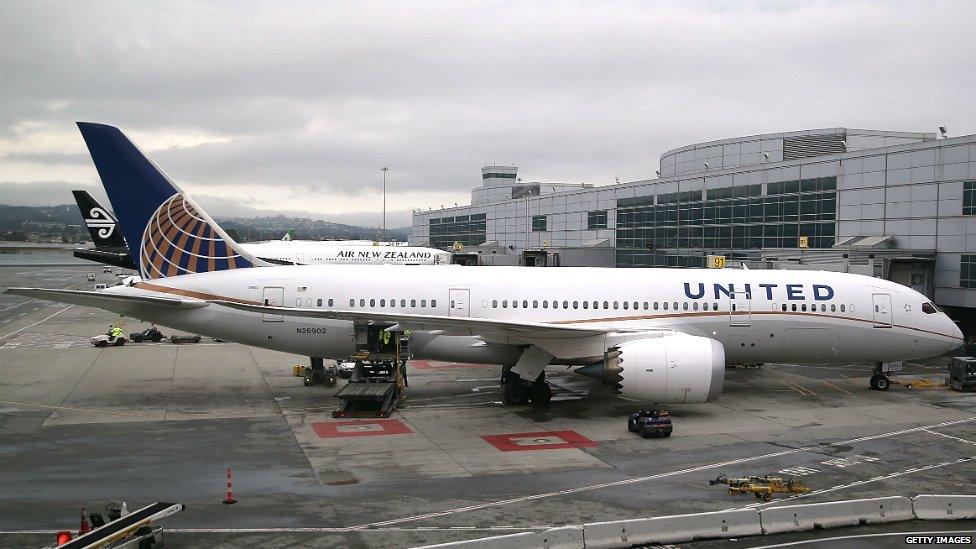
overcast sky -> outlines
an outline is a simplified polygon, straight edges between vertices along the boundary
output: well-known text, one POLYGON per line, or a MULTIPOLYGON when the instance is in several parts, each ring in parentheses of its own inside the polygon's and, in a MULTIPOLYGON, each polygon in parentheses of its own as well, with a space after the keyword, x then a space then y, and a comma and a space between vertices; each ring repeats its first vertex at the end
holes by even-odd
POLYGON ((975 2, 440 2, 275 2, 0 2, 0 204, 68 204, 73 187, 102 190, 74 120, 115 123, 214 215, 304 211, 323 219, 376 225, 380 222, 382 167, 387 166, 389 226, 409 225, 409 209, 468 203, 484 163, 517 164, 525 181, 604 183, 652 178, 662 151, 690 143, 749 134, 838 126, 932 132, 941 123, 954 135, 976 133, 975 2))

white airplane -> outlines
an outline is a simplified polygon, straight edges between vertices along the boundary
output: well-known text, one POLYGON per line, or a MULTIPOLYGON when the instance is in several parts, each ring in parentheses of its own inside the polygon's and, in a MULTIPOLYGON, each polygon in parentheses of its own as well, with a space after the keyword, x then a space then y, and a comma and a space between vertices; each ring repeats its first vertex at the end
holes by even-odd
MULTIPOLYGON (((281 240, 244 243, 238 245, 261 261, 269 264, 288 265, 321 264, 393 264, 416 265, 446 265, 451 263, 452 253, 432 248, 407 246, 399 243, 366 241, 362 240, 344 241, 293 240, 293 231, 288 231, 281 240)), ((133 269, 137 268, 122 235, 116 230, 118 219, 85 190, 72 191, 82 215, 86 222, 96 247, 88 250, 76 250, 74 255, 80 258, 133 269)))
POLYGON ((755 270, 473 267, 325 266, 254 267, 257 259, 235 243, 114 126, 78 123, 102 179, 111 196, 128 242, 139 242, 137 257, 143 280, 99 291, 10 288, 9 293, 96 307, 184 330, 255 346, 314 357, 343 358, 353 353, 356 323, 376 323, 392 331, 413 330, 411 347, 414 358, 503 365, 502 382, 505 403, 547 402, 552 396, 544 377, 548 364, 584 366, 580 371, 616 385, 622 398, 664 404, 706 402, 721 395, 726 363, 786 361, 791 363, 864 362, 880 363, 921 358, 946 352, 962 344, 961 330, 923 295, 891 281, 835 272, 755 270))

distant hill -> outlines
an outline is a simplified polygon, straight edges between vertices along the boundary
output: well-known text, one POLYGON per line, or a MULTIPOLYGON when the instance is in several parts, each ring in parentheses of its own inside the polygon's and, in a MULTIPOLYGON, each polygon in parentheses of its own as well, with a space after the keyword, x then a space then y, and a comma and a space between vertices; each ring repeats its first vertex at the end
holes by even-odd
MULTIPOLYGON (((90 239, 80 213, 74 204, 54 206, 12 206, 0 204, 0 240, 10 241, 59 242, 83 242, 90 239)), ((295 230, 295 238, 308 240, 365 239, 380 239, 379 229, 342 224, 307 218, 294 218, 280 215, 268 217, 248 218, 217 218, 218 223, 234 238, 243 242, 280 239, 288 230, 295 230)), ((410 228, 387 229, 388 239, 406 241, 409 234, 410 228)))

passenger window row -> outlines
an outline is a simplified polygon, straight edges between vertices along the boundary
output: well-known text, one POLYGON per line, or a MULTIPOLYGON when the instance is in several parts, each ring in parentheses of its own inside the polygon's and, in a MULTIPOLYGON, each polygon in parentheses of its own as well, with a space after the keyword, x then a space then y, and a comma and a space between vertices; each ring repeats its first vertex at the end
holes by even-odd
MULTIPOLYGON (((789 305, 785 303, 781 305, 781 310, 784 312, 792 311, 793 312, 808 312, 808 305, 805 303, 793 303, 789 305)), ((809 312, 828 312, 828 305, 823 303, 819 304, 819 311, 818 308, 818 304, 814 303, 809 305, 809 312)), ((840 304, 839 307, 835 304, 829 304, 829 311, 833 313, 838 311, 843 312, 847 312, 848 308, 847 304, 840 304)), ((853 304, 849 306, 850 312, 854 312, 854 306, 853 304)))
MULTIPOLYGON (((368 307, 372 308, 379 307, 386 307, 393 308, 397 307, 397 299, 393 298, 389 299, 368 299, 360 298, 358 301, 358 307, 368 307)), ((402 298, 399 301, 399 308, 406 308, 408 307, 415 308, 419 307, 424 308, 428 307, 428 299, 411 299, 409 300, 402 298)), ((429 307, 434 308, 437 306, 437 300, 432 298, 429 302, 429 307)), ((349 301, 349 307, 356 307, 357 300, 352 297, 349 301)), ((332 306, 332 300, 329 300, 329 305, 332 306)))
POLYGON ((483 308, 508 308, 539 309, 549 309, 551 304, 552 309, 596 309, 631 310, 635 311, 642 310, 679 310, 708 311, 710 307, 714 311, 720 310, 717 302, 710 303, 686 302, 672 302, 602 301, 582 301, 536 300, 496 300, 484 300, 482 304, 483 308))

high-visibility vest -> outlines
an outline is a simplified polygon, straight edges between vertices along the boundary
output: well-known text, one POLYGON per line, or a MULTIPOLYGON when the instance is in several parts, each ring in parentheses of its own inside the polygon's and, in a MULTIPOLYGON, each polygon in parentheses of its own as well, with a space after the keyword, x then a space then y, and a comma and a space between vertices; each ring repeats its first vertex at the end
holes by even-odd
POLYGON ((383 341, 384 345, 388 345, 390 342, 391 335, 389 331, 384 330, 383 333, 383 341))

